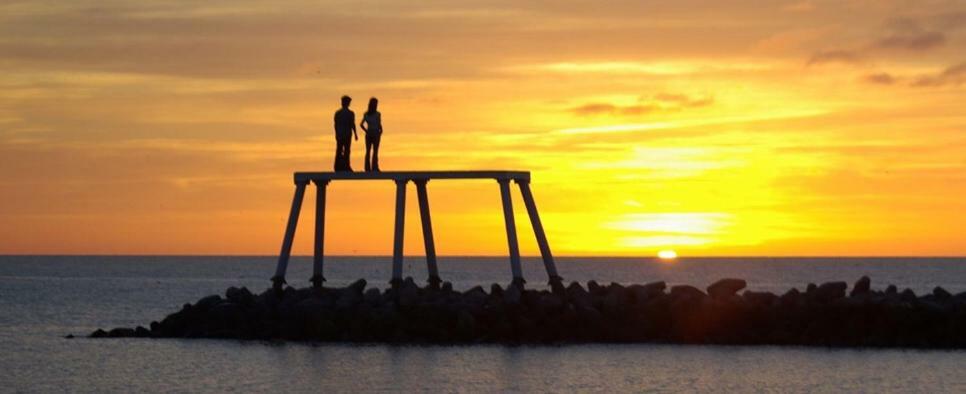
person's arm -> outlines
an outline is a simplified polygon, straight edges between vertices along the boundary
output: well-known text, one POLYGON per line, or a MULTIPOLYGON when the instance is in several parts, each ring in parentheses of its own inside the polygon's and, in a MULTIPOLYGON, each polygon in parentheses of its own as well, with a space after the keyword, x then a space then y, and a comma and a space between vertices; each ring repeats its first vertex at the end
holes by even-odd
POLYGON ((367 126, 367 119, 364 115, 363 118, 361 122, 360 123, 360 127, 364 132, 368 132, 367 126))
POLYGON ((350 116, 352 116, 351 124, 352 130, 355 140, 358 140, 358 136, 355 124, 354 113, 350 116))
POLYGON ((334 118, 333 129, 337 136, 338 134, 338 121, 339 113, 338 110, 335 114, 333 120, 334 118))

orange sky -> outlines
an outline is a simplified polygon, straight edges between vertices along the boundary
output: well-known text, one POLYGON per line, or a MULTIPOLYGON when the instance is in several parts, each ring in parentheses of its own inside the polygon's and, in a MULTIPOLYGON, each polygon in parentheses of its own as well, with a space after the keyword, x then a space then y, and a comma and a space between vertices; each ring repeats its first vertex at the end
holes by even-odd
MULTIPOLYGON (((966 10, 961 1, 896 1, 590 2, 350 2, 252 2, 7 1, 0 5, 0 253, 115 254, 277 254, 291 197, 293 170, 330 170, 334 145, 330 122, 342 93, 354 96, 357 115, 370 95, 379 97, 385 125, 382 165, 385 170, 448 169, 530 169, 535 194, 555 255, 652 255, 665 248, 687 255, 966 255, 966 10)), ((430 182, 437 248, 441 254, 506 254, 498 185, 490 181, 430 182)), ((386 183, 335 183, 329 187, 328 254, 391 254, 393 185, 386 183)), ((422 254, 416 199, 410 199, 405 253, 422 254)), ((313 193, 309 193, 294 252, 310 254, 313 193)), ((523 253, 538 254, 521 200, 514 195, 523 253)), ((356 143, 353 167, 362 168, 363 145, 356 143)))

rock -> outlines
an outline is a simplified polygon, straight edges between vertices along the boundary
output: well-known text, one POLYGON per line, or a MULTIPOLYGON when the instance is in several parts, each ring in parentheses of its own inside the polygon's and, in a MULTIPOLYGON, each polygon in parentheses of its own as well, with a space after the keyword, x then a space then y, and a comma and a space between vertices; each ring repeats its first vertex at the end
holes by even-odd
POLYGON ((592 280, 587 282, 587 289, 589 293, 593 295, 597 295, 601 294, 606 290, 601 286, 596 282, 597 281, 592 280))
POLYGON ((728 299, 747 286, 746 281, 742 279, 726 278, 718 281, 707 287, 707 293, 713 298, 720 300, 724 300, 728 299))
MULTIPOLYGON (((346 290, 350 291, 357 294, 362 295, 364 291, 367 284, 367 281, 363 279, 359 279, 347 286, 346 290)), ((406 280, 414 285, 416 284, 411 277, 407 277, 406 280)))
POLYGON ((498 297, 502 298, 504 290, 503 289, 499 284, 495 283, 494 282, 491 286, 490 292, 490 296, 494 297, 498 297))
POLYGON ((382 295, 379 289, 375 288, 371 288, 366 290, 363 297, 363 300, 370 305, 377 306, 382 304, 382 295))
POLYGON ((76 337, 72 334, 69 334, 64 337, 66 339, 73 339, 76 337))
POLYGON ((145 328, 142 326, 137 326, 134 331, 134 336, 136 337, 143 338, 150 337, 150 331, 145 328))
POLYGON ((222 301, 221 297, 218 295, 213 295, 202 298, 193 307, 198 308, 203 311, 206 311, 215 305, 216 305, 222 301))
POLYGON ((899 296, 901 301, 905 302, 914 303, 918 301, 918 299, 914 291, 910 289, 906 288, 901 292, 899 296))
POLYGON ((840 282, 830 282, 824 283, 816 288, 813 292, 809 293, 816 299, 823 302, 828 302, 845 297, 847 286, 846 282, 838 281, 840 282))
POLYGON ((780 297, 780 301, 783 306, 788 307, 795 307, 799 306, 803 304, 803 300, 802 293, 795 288, 792 288, 785 293, 780 297))
POLYGON ((941 287, 938 286, 934 288, 932 293, 935 298, 940 301, 946 301, 952 298, 952 294, 947 291, 941 287))
POLYGON ((582 306, 588 307, 592 305, 592 299, 590 294, 582 287, 576 281, 566 288, 567 297, 572 304, 582 306))
POLYGON ((441 292, 445 293, 449 293, 453 292, 453 284, 447 281, 442 283, 441 288, 441 292))
POLYGON ((966 349, 966 343, 961 334, 966 312, 966 292, 955 296, 938 287, 920 299, 911 290, 878 292, 870 290, 871 281, 864 277, 852 287, 851 297, 845 298, 846 282, 833 282, 811 287, 806 295, 793 288, 780 297, 772 293, 743 290, 745 282, 734 278, 718 281, 708 287, 708 295, 692 285, 673 286, 668 296, 665 282, 625 286, 613 282, 605 287, 589 282, 590 292, 575 282, 555 292, 494 285, 489 295, 480 285, 461 293, 444 284, 440 289, 420 288, 410 277, 384 292, 378 288, 366 289, 363 280, 343 288, 285 288, 280 293, 270 289, 256 296, 242 288, 228 288, 224 297, 206 297, 144 327, 97 330, 89 335, 94 338, 155 337, 195 338, 202 337, 274 340, 424 343, 477 343, 662 342, 718 344, 765 344, 843 346, 904 346, 966 349))
POLYGON ((254 301, 254 296, 248 289, 244 287, 240 288, 230 287, 226 292, 226 299, 235 303, 242 305, 251 305, 254 301))
POLYGON ((693 286, 687 285, 677 285, 671 287, 670 292, 670 296, 674 299, 701 299, 707 295, 699 289, 693 286))
POLYGON ((602 305, 602 310, 605 314, 613 316, 619 315, 625 308, 624 300, 625 296, 623 287, 616 286, 609 289, 604 298, 602 305))
POLYGON ((643 285, 643 288, 649 298, 657 297, 664 294, 664 292, 667 287, 665 281, 656 281, 658 282, 653 282, 643 285))
POLYGON ((773 305, 779 302, 779 297, 773 293, 767 292, 758 292, 747 290, 742 293, 742 297, 750 304, 758 306, 768 307, 773 305))
POLYGON ((855 297, 868 294, 871 289, 871 279, 867 276, 863 276, 858 280, 856 281, 849 295, 851 297, 855 297))
POLYGON ((114 338, 118 338, 135 337, 135 330, 130 328, 116 328, 111 330, 107 333, 107 337, 114 338))
POLYGON ((503 295, 503 300, 505 304, 512 305, 519 305, 521 301, 522 293, 519 286, 510 285, 506 290, 503 295))
POLYGON ((896 286, 890 284, 885 291, 886 296, 897 295, 898 295, 898 290, 896 286))
POLYGON ((407 278, 402 284, 399 289, 399 297, 398 301, 400 306, 409 307, 416 305, 419 298, 419 288, 411 278, 407 278))

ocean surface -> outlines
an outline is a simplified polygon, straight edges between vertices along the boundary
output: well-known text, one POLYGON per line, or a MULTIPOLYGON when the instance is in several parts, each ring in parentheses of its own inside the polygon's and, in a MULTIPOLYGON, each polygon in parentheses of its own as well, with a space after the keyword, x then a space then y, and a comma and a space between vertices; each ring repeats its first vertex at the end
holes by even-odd
MULTIPOLYGON (((222 294, 228 286, 246 286, 257 292, 267 288, 275 267, 275 257, 0 256, 0 392, 368 392, 372 391, 509 392, 966 392, 966 351, 776 347, 658 345, 465 346, 406 346, 291 343, 221 340, 133 339, 89 339, 81 337, 98 328, 145 325, 178 310, 181 305, 211 294, 222 294)), ((558 268, 565 281, 639 283, 661 280, 704 287, 722 277, 746 278, 751 289, 782 292, 794 286, 802 290, 807 284, 844 279, 850 284, 863 275, 871 276, 873 288, 884 289, 889 283, 923 293, 939 285, 954 293, 966 291, 966 258, 730 258, 680 259, 671 264, 646 258, 558 258, 558 268)), ((506 258, 444 257, 439 260, 441 277, 459 289, 510 281, 510 269, 506 258)), ((340 286, 364 277, 371 286, 385 287, 392 271, 388 257, 331 257, 326 259, 327 286, 340 286)), ((310 276, 311 258, 295 257, 289 265, 288 283, 303 287, 310 276)), ((526 258, 523 265, 529 288, 546 287, 546 275, 538 258, 526 258)), ((406 259, 404 274, 424 283, 427 274, 422 259, 406 259)))

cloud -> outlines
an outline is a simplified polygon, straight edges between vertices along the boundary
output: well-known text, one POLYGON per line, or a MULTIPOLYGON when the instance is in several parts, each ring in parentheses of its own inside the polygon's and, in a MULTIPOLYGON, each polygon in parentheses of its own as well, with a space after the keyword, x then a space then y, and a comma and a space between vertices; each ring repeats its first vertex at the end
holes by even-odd
POLYGON ((891 85, 896 82, 896 78, 892 75, 885 72, 875 73, 865 75, 862 80, 868 83, 884 85, 891 85))
POLYGON ((946 36, 942 31, 928 30, 922 27, 919 21, 911 18, 895 18, 886 23, 889 34, 882 38, 872 44, 873 48, 920 51, 927 50, 941 46, 946 43, 946 36))
POLYGON ((591 116, 609 114, 614 114, 637 115, 647 113, 657 109, 653 106, 643 105, 619 106, 607 103, 590 103, 569 109, 569 112, 582 116, 591 116))
POLYGON ((660 93, 654 96, 654 100, 660 102, 673 104, 681 108, 695 108, 707 106, 713 104, 714 98, 710 96, 696 98, 681 94, 665 93, 660 93))
POLYGON ((934 87, 952 85, 957 86, 965 82, 966 82, 966 61, 946 68, 941 72, 929 75, 925 75, 921 76, 914 81, 912 85, 919 87, 934 87))
POLYGON ((594 102, 570 108, 568 111, 580 116, 590 116, 615 114, 630 115, 637 115, 659 111, 666 112, 677 111, 685 109, 705 107, 713 104, 714 98, 710 96, 700 97, 693 97, 685 94, 669 93, 659 93, 650 97, 642 96, 639 100, 640 104, 621 106, 609 103, 604 103, 594 102))
POLYGON ((862 63, 863 59, 861 55, 854 51, 846 50, 825 50, 814 53, 809 59, 807 63, 808 66, 830 63, 836 63, 857 64, 862 63))

